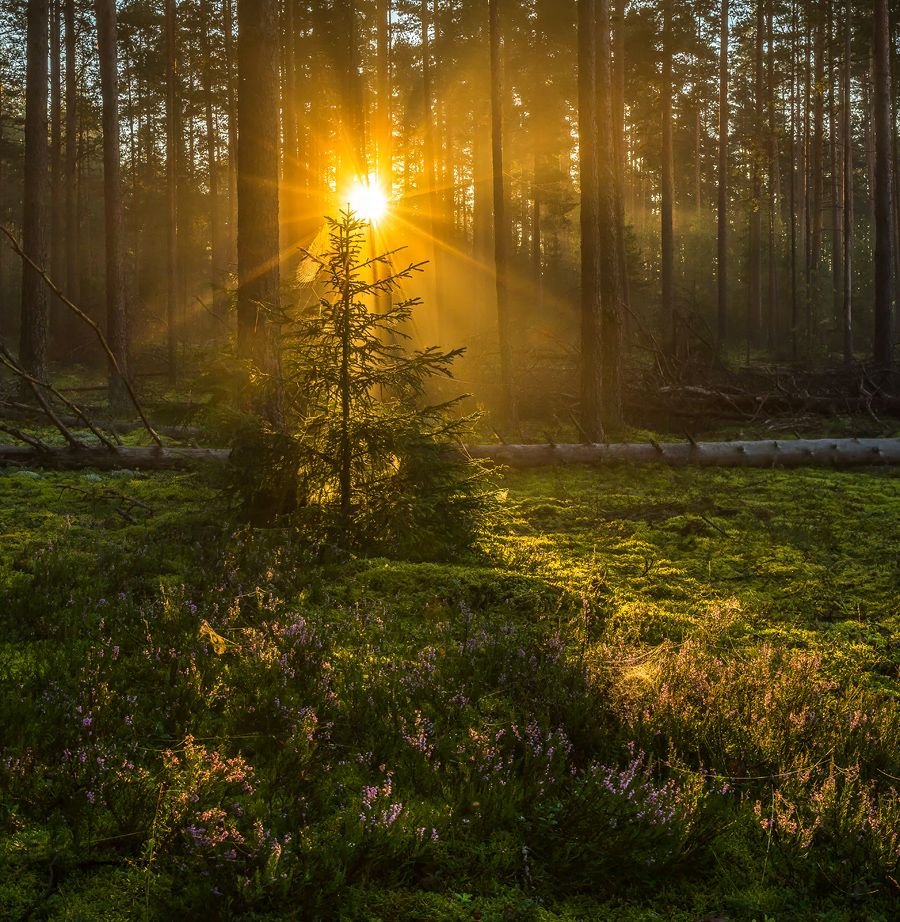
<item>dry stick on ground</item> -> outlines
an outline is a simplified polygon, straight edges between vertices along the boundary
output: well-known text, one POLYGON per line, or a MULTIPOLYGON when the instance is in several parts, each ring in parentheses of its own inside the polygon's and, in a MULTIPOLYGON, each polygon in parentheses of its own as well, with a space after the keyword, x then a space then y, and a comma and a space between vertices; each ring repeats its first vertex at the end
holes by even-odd
POLYGON ((117 360, 106 339, 96 322, 70 300, 52 280, 44 269, 39 265, 24 251, 13 233, 6 226, 0 225, 0 230, 6 237, 19 257, 36 272, 61 303, 92 328, 112 367, 121 380, 146 430, 158 447, 162 448, 162 441, 148 420, 128 378, 123 374, 117 360))
POLYGON ((130 524, 137 524, 138 520, 131 514, 134 509, 141 509, 151 516, 155 513, 152 507, 141 501, 125 495, 115 490, 109 489, 95 491, 83 489, 67 483, 62 489, 61 493, 66 491, 75 493, 93 501, 110 501, 122 504, 127 510, 117 506, 113 511, 130 524))

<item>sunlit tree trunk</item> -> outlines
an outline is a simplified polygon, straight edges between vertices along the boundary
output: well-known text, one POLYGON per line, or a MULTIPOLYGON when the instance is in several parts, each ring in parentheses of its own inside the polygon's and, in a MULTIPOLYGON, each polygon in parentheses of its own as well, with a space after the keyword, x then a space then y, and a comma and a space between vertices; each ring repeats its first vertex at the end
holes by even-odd
MULTIPOLYGON (((438 264, 440 247, 438 237, 441 226, 440 204, 437 179, 434 124, 435 118, 432 75, 432 53, 430 35, 431 10, 428 0, 420 0, 420 38, 423 114, 423 163, 424 189, 423 204, 427 203, 427 218, 424 223, 424 228, 429 237, 428 245, 435 267, 431 282, 431 288, 437 298, 441 268, 438 264)), ((436 303, 433 307, 436 338, 440 340, 442 333, 442 304, 436 303)))
MULTIPOLYGON (((661 96, 662 122, 661 215, 661 287, 663 323, 669 325, 672 352, 676 354, 678 346, 677 320, 674 285, 674 223, 673 219, 674 199, 673 111, 673 28, 672 24, 673 0, 664 0, 663 10, 664 22, 661 96)), ((723 0, 726 7, 728 0, 723 0)))
MULTIPOLYGON (((27 8, 25 146, 23 205, 23 250, 40 267, 47 267, 47 188, 49 157, 47 130, 49 27, 49 0, 29 0, 27 8)), ((37 378, 46 379, 47 373, 48 296, 47 288, 37 272, 26 264, 23 268, 19 360, 24 369, 37 378)), ((22 393, 25 398, 30 397, 30 390, 23 381, 22 393)))
POLYGON ((580 190, 580 270, 581 274, 580 317, 581 338, 580 351, 581 380, 580 387, 582 429, 589 440, 596 441, 603 437, 603 399, 600 285, 599 163, 597 143, 599 138, 597 102, 597 21, 595 0, 578 0, 578 84, 579 100, 578 115, 580 190))
MULTIPOLYGON (((720 17, 719 80, 719 150, 717 228, 717 274, 718 288, 717 335, 720 348, 724 349, 728 332, 728 175, 729 168, 728 141, 729 106, 728 94, 729 0, 721 0, 720 17)), ((669 131, 669 143, 671 146, 671 125, 669 131)), ((669 72, 671 80, 671 63, 669 63, 669 72)), ((671 110, 668 117, 671 121, 671 110)))
POLYGON ((77 304, 80 300, 80 263, 79 256, 80 222, 77 206, 78 172, 78 115, 77 111, 78 81, 75 23, 75 0, 64 0, 66 74, 65 85, 65 122, 66 128, 64 180, 65 200, 66 291, 77 304))
MULTIPOLYGON (((214 98, 213 75, 210 66, 202 70, 201 76, 203 91, 206 134, 206 152, 208 179, 210 246, 210 282, 212 293, 213 315, 217 322, 216 335, 220 335, 224 330, 226 315, 225 283, 226 269, 222 241, 220 211, 218 149, 217 128, 214 113, 214 98)), ((202 0, 202 46, 206 60, 212 59, 212 29, 211 0, 202 0)))
POLYGON ((602 386, 601 401, 603 426, 608 432, 620 429, 622 422, 621 376, 622 320, 624 305, 624 289, 621 239, 624 232, 622 220, 623 210, 615 128, 610 29, 609 0, 596 0, 597 27, 596 77, 598 137, 598 240, 600 256, 600 304, 601 378, 602 386))
MULTIPOLYGON (((102 101, 106 264, 106 336, 122 376, 128 374, 128 338, 124 272, 124 220, 122 200, 118 106, 117 25, 115 0, 95 0, 98 36, 102 101)), ((110 403, 115 407, 123 407, 128 404, 128 396, 124 381, 114 368, 110 367, 110 403)))
POLYGON ((500 363, 501 412, 507 422, 514 423, 517 417, 516 397, 513 376, 512 328, 509 298, 509 257, 510 235, 507 216, 507 204, 503 165, 503 79, 501 61, 501 43, 500 0, 489 0, 489 29, 491 108, 491 133, 494 229, 494 247, 500 363))
POLYGON ((234 44, 234 31, 235 21, 234 0, 224 0, 223 10, 224 56, 227 108, 228 136, 228 170, 227 174, 228 192, 228 214, 227 253, 226 264, 230 272, 236 270, 237 248, 237 162, 238 138, 238 118, 236 92, 236 74, 234 44))

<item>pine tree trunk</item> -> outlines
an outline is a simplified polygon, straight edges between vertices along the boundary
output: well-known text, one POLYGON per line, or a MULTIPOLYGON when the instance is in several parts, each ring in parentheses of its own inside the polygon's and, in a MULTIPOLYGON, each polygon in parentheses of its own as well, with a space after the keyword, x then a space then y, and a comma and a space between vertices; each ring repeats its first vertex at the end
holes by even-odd
POLYGON ((717 335, 719 348, 724 350, 728 332, 728 175, 729 171, 728 138, 729 109, 728 92, 729 0, 721 0, 720 15, 719 80, 719 148, 718 171, 717 246, 717 280, 718 284, 717 335))
POLYGON ((597 30, 596 78, 598 138, 597 142, 598 172, 598 209, 600 265, 600 282, 601 404, 604 429, 608 432, 618 430, 622 424, 621 371, 623 297, 624 289, 621 263, 623 226, 622 221, 622 198, 616 151, 614 105, 610 32, 609 0, 596 0, 597 30))
MULTIPOLYGON (((673 354, 677 353, 678 347, 677 317, 674 284, 674 166, 673 143, 673 28, 672 24, 673 0, 664 0, 663 8, 664 22, 661 97, 662 119, 661 215, 661 302, 663 323, 669 325, 671 349, 673 354)), ((727 0, 723 0, 724 8, 727 12, 727 0)))
POLYGON ((227 104, 228 138, 228 171, 227 175, 228 191, 228 224, 226 264, 229 269, 237 269, 237 235, 238 213, 237 165, 238 143, 238 111, 236 89, 237 82, 234 43, 234 31, 235 21, 234 0, 224 0, 223 10, 224 56, 227 104))
POLYGON ((581 285, 580 308, 581 345, 580 350, 581 374, 581 426, 589 439, 598 440, 603 437, 603 399, 600 283, 599 156, 597 145, 599 134, 597 103, 597 21, 595 0, 578 0, 578 76, 579 110, 578 114, 580 185, 580 227, 581 231, 580 260, 581 285))
MULTIPOLYGON (((23 250, 34 262, 43 267, 47 265, 47 187, 49 158, 47 130, 49 27, 49 0, 29 0, 27 8, 27 35, 24 187, 23 196, 23 250)), ((46 286, 37 272, 26 264, 23 268, 19 360, 22 368, 35 377, 44 380, 47 376, 48 297, 46 286)), ((30 388, 22 381, 22 397, 30 400, 30 388)))
POLYGON ((177 343, 179 304, 179 280, 181 276, 178 201, 178 152, 180 145, 181 126, 177 68, 177 19, 176 0, 165 0, 166 134, 166 145, 167 259, 166 264, 168 372, 171 380, 175 380, 178 372, 177 343))
POLYGON ((78 208, 78 121, 77 112, 78 80, 75 23, 75 0, 65 0, 64 10, 66 62, 65 107, 66 140, 65 145, 65 172, 64 177, 65 199, 66 290, 69 297, 77 304, 80 300, 80 222, 78 208))
POLYGON ((266 377, 269 385, 259 408, 274 424, 281 420, 280 367, 275 333, 280 307, 279 179, 280 91, 278 55, 272 51, 278 48, 278 0, 238 0, 238 56, 239 78, 238 107, 238 306, 238 353, 266 377))
POLYGON ((118 365, 118 371, 111 365, 109 370, 110 404, 115 408, 128 406, 129 400, 123 377, 128 374, 128 338, 124 272, 124 221, 121 180, 118 103, 117 28, 115 0, 94 0, 97 22, 102 100, 106 266, 106 337, 118 365))
POLYGON ((894 304, 893 245, 892 123, 891 114, 890 25, 888 0, 876 0, 874 30, 874 121, 875 143, 875 239, 874 260, 875 286, 873 360, 882 371, 890 370, 893 358, 893 310, 894 304))
POLYGON ((494 244, 500 364, 501 412, 506 422, 513 425, 517 418, 516 398, 513 375, 512 327, 509 298, 509 258, 510 234, 508 225, 506 192, 503 168, 503 88, 501 62, 501 33, 500 0, 489 0, 489 35, 490 57, 492 172, 493 180, 494 244))
POLYGON ((62 73, 60 0, 52 0, 50 19, 50 274, 58 285, 65 278, 64 211, 62 196, 62 73))
POLYGON ((765 25, 763 0, 756 0, 756 25, 754 45, 754 113, 751 173, 751 200, 749 250, 749 273, 747 327, 747 348, 759 346, 762 308, 761 244, 762 228, 762 184, 761 180, 765 146, 764 129, 765 120, 764 115, 763 47, 765 25))
POLYGON ((845 0, 844 46, 842 91, 843 99, 842 113, 843 173, 843 229, 842 306, 841 322, 844 364, 849 369, 852 365, 854 356, 852 318, 853 313, 852 300, 853 271, 852 253, 854 213, 851 81, 851 29, 850 24, 851 0, 845 0))

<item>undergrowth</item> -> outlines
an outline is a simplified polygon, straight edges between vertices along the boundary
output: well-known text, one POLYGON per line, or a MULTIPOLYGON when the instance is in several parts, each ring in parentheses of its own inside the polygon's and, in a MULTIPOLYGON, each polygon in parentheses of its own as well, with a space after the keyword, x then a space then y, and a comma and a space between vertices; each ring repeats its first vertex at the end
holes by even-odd
POLYGON ((613 468, 506 475, 504 520, 466 560, 436 565, 360 558, 326 566, 309 558, 288 531, 228 528, 213 495, 195 475, 0 473, 0 917, 14 919, 237 918, 456 919, 888 919, 896 917, 900 847, 897 588, 900 581, 900 479, 892 472, 681 471, 613 468))

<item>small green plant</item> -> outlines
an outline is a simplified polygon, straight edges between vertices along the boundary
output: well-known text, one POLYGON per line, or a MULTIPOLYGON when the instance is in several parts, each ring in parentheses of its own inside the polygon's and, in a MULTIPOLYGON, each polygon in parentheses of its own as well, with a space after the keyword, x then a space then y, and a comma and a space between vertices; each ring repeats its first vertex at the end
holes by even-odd
POLYGON ((460 398, 430 402, 429 385, 434 378, 450 378, 452 363, 464 350, 410 349, 405 329, 419 298, 399 299, 378 311, 379 303, 399 292, 401 284, 423 269, 423 264, 410 264, 399 270, 392 269, 392 252, 367 258, 364 251, 367 223, 348 210, 337 219, 328 218, 329 247, 322 256, 306 255, 315 264, 319 301, 283 327, 284 427, 280 432, 259 425, 245 432, 235 445, 236 487, 245 515, 257 522, 286 511, 317 540, 343 548, 433 559, 472 542, 489 495, 486 467, 464 456, 459 446, 474 417, 458 414, 460 398))

